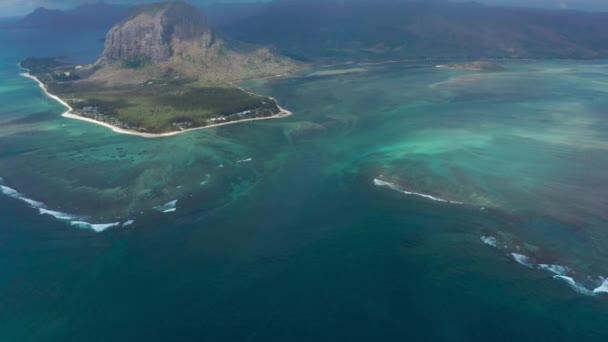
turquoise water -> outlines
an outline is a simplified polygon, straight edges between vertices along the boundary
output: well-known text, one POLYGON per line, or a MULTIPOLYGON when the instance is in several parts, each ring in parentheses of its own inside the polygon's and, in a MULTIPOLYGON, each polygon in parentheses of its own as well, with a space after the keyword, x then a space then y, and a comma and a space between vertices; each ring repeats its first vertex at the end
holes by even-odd
POLYGON ((280 80, 246 82, 248 89, 273 96, 296 114, 286 119, 238 124, 160 139, 146 139, 115 134, 105 128, 59 117, 64 108, 43 95, 34 82, 19 76, 18 60, 29 55, 65 55, 77 62, 93 61, 101 48, 94 33, 58 38, 37 32, 0 32, 0 42, 12 48, 0 50, 0 175, 5 196, 0 197, 0 341, 105 341, 142 340, 269 341, 415 340, 462 341, 528 341, 605 340, 608 336, 608 296, 600 292, 608 270, 608 173, 608 115, 608 65, 604 62, 508 62, 507 72, 485 74, 437 69, 430 62, 359 65, 365 72, 329 77, 307 77, 318 69, 280 80))

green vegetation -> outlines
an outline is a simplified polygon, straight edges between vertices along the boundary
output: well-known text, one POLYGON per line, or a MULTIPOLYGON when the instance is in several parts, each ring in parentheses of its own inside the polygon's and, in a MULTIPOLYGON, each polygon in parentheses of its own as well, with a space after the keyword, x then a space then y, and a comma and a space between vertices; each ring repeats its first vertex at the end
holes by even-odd
POLYGON ((130 69, 137 69, 142 68, 151 64, 152 64, 152 61, 150 57, 146 55, 142 54, 138 54, 130 57, 126 59, 123 63, 123 67, 130 69))
POLYGON ((191 83, 187 85, 176 85, 166 84, 142 86, 134 89, 109 89, 90 91, 78 91, 71 93, 72 97, 66 98, 78 114, 113 124, 123 128, 137 131, 153 133, 161 133, 197 127, 203 127, 211 124, 256 117, 269 116, 279 112, 277 104, 270 98, 252 95, 234 87, 217 85, 203 85, 191 83))
POLYGON ((21 67, 28 70, 33 74, 51 73, 61 68, 68 67, 69 65, 58 60, 54 58, 27 58, 20 63, 21 67))
POLYGON ((74 71, 74 67, 73 66, 53 58, 28 58, 21 62, 21 67, 27 70, 34 75, 40 75, 41 81, 46 82, 53 81, 60 82, 77 80, 80 78, 74 71))
POLYGON ((163 133, 227 122, 253 118, 272 116, 280 111, 276 102, 271 98, 248 93, 234 86, 222 83, 204 83, 171 78, 172 74, 169 70, 161 79, 148 81, 138 86, 110 87, 101 87, 95 84, 79 82, 77 70, 73 67, 50 59, 30 60, 23 61, 22 66, 45 83, 51 92, 63 99, 71 105, 75 114, 111 124, 124 129, 150 133, 163 133), (64 75, 67 71, 74 79, 59 80, 56 75, 64 75))
POLYGON ((212 86, 191 86, 186 89, 187 90, 167 93, 155 99, 158 106, 169 106, 177 110, 184 111, 196 111, 202 108, 211 108, 216 114, 224 116, 254 108, 265 108, 271 110, 276 109, 276 104, 272 101, 265 101, 265 98, 250 95, 237 88, 212 86))
POLYGON ((77 91, 72 93, 72 97, 66 99, 79 114, 116 125, 120 127, 132 130, 154 133, 160 133, 190 128, 205 126, 216 122, 208 120, 220 118, 218 122, 231 121, 247 118, 273 115, 279 111, 275 102, 271 99, 264 97, 251 95, 237 88, 224 86, 191 84, 181 85, 162 84, 160 85, 148 85, 133 89, 109 89, 90 91, 77 91), (241 115, 236 113, 249 112, 241 115))

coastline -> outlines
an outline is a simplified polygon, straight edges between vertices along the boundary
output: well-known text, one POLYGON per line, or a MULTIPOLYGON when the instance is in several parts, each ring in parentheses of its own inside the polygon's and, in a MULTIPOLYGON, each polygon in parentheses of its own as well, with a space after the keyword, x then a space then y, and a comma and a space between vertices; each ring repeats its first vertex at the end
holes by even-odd
MULTIPOLYGON (((58 102, 69 110, 61 114, 61 117, 83 121, 101 126, 110 129, 116 133, 137 136, 145 138, 158 138, 175 136, 179 134, 205 129, 252 121, 275 119, 284 118, 292 115, 293 113, 280 106, 275 98, 269 97, 271 99, 276 102, 280 112, 268 117, 250 118, 215 124, 200 127, 185 129, 180 131, 176 131, 154 134, 156 133, 144 133, 122 129, 107 123, 73 114, 73 109, 69 104, 59 97, 49 92, 45 84, 36 77, 28 72, 19 74, 22 76, 34 80, 44 92, 46 96, 58 102)), ((257 95, 238 87, 239 89, 256 96, 257 95)))

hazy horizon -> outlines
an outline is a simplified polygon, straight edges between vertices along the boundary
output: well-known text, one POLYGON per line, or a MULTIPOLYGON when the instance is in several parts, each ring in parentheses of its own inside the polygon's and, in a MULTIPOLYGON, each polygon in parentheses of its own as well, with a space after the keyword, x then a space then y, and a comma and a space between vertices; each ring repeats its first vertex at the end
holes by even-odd
MULTIPOLYGON (((488 5, 497 6, 531 7, 535 8, 562 9, 593 11, 608 11, 608 2, 601 0, 478 0, 477 2, 488 5)), ((72 8, 79 5, 98 2, 100 0, 4 0, 0 5, 0 17, 21 16, 25 15, 37 8, 42 7, 53 9, 65 9, 72 8)), ((272 0, 188 0, 188 2, 199 5, 203 5, 212 3, 247 2, 264 2, 272 0)), ((147 2, 159 2, 159 0, 107 0, 104 2, 109 3, 131 5, 147 2)), ((450 0, 450 2, 465 2, 465 0, 450 0)))

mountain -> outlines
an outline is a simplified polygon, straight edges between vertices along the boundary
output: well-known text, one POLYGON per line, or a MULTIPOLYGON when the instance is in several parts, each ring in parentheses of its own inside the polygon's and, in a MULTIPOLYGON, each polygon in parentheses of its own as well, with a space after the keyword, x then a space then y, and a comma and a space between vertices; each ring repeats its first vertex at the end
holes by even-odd
POLYGON ((149 58, 151 63, 160 63, 170 61, 172 57, 179 55, 202 55, 215 44, 216 34, 201 11, 184 3, 175 2, 173 3, 149 5, 136 7, 131 10, 127 19, 113 27, 107 35, 105 48, 101 57, 101 61, 109 63, 119 62, 138 57, 149 58))
MULTIPOLYGON (((499 58, 568 58, 587 59, 608 57, 608 14, 484 6, 476 3, 463 3, 390 0, 383 0, 372 3, 360 1, 328 1, 278 0, 273 3, 265 4, 263 11, 252 12, 249 16, 239 13, 241 20, 222 22, 218 20, 219 27, 232 38, 258 44, 272 44, 284 54, 297 59, 313 61, 410 58, 455 59, 499 58)), ((220 19, 227 18, 229 5, 225 5, 220 19)))
POLYGON ((227 40, 211 26, 203 11, 184 2, 177 1, 137 6, 130 10, 127 18, 112 28, 106 36, 104 51, 96 64, 95 72, 89 79, 94 80, 101 80, 115 84, 136 83, 168 73, 182 77, 208 81, 231 81, 250 78, 271 76, 286 73, 294 70, 297 66, 289 59, 274 53, 268 48, 227 40))
POLYGON ((75 30, 87 31, 98 30, 106 30, 122 20, 126 17, 128 11, 128 7, 100 2, 99 3, 82 5, 70 10, 56 10, 40 7, 17 22, 14 26, 19 28, 38 29, 44 29, 60 31, 75 30))

